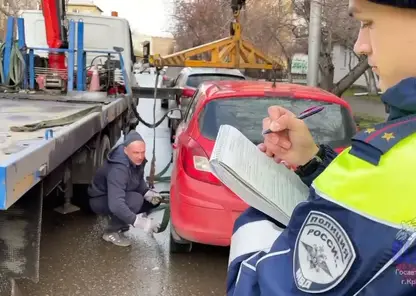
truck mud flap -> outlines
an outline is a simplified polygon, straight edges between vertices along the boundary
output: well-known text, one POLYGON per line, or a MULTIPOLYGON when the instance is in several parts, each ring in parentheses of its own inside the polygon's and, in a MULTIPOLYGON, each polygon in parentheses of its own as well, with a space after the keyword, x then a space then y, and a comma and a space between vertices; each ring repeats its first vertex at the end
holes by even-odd
POLYGON ((35 282, 39 282, 39 269, 40 247, 43 193, 42 182, 28 192, 11 207, 7 210, 0 212, 0 285, 4 285, 6 282, 13 283, 13 279, 18 279, 22 278, 29 279, 35 282))

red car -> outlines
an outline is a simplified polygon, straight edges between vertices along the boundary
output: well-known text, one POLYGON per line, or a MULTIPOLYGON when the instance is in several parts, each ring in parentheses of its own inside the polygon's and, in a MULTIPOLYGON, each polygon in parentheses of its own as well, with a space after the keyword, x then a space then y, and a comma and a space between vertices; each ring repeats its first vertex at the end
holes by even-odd
POLYGON ((174 156, 170 190, 171 220, 171 229, 170 248, 171 252, 185 252, 191 250, 193 242, 212 245, 229 246, 235 219, 247 208, 246 204, 220 182, 210 171, 208 163, 220 125, 228 124, 237 128, 254 143, 258 144, 263 141, 262 130, 262 120, 267 114, 267 107, 279 104, 297 114, 313 106, 326 105, 323 111, 305 120, 309 127, 317 143, 325 143, 339 151, 350 145, 350 140, 357 130, 349 104, 331 93, 316 88, 290 84, 277 84, 274 89, 270 82, 247 81, 218 81, 201 84, 192 99, 176 132, 174 147, 174 156))

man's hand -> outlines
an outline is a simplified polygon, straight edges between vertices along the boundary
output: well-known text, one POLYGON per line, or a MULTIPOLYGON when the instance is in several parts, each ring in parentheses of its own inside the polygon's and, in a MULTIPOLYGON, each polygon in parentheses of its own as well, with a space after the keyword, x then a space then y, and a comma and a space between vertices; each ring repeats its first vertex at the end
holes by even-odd
POLYGON ((144 230, 145 232, 150 234, 153 233, 158 232, 158 231, 160 227, 160 223, 148 217, 146 216, 148 215, 141 213, 143 214, 140 214, 136 215, 136 219, 133 226, 136 228, 140 228, 144 230))
POLYGON ((160 194, 158 192, 151 189, 149 189, 144 196, 145 200, 146 200, 154 205, 156 205, 160 204, 163 199, 160 194))
POLYGON ((269 156, 274 158, 278 162, 284 162, 292 166, 304 165, 312 159, 319 149, 315 143, 307 126, 303 120, 298 120, 293 113, 284 108, 277 106, 273 106, 268 109, 269 117, 263 119, 263 130, 270 129, 272 133, 265 135, 264 147, 258 147, 269 156))

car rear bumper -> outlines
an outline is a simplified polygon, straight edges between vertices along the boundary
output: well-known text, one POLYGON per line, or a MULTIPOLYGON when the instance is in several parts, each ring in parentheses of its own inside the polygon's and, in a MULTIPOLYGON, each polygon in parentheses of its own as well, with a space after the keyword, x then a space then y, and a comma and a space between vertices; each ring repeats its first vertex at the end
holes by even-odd
POLYGON ((218 186, 198 181, 191 178, 182 171, 171 187, 171 221, 176 232, 180 237, 188 241, 211 245, 225 246, 229 246, 232 234, 233 226, 235 221, 243 211, 247 208, 246 204, 235 196, 223 186, 218 186))

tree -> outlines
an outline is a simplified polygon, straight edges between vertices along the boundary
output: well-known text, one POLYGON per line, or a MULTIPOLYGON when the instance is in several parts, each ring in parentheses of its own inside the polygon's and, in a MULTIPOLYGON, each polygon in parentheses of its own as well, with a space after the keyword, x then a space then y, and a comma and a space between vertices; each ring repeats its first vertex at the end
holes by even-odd
POLYGON ((229 1, 225 0, 190 0, 173 0, 174 10, 173 14, 174 24, 172 32, 179 50, 189 48, 207 43, 221 38, 229 34, 229 22, 232 19, 230 14, 229 1))
MULTIPOLYGON (((249 40, 258 48, 267 54, 279 60, 285 61, 290 68, 291 58, 293 54, 294 46, 293 30, 295 27, 292 21, 292 12, 290 0, 283 1, 267 0, 253 0, 247 2, 247 8, 241 12, 240 21, 242 25, 243 33, 244 38, 249 40)), ((183 49, 201 45, 230 35, 230 26, 233 19, 229 0, 174 0, 174 25, 171 32, 174 36, 179 49, 183 49)))
MULTIPOLYGON (((299 25, 301 21, 296 18, 291 1, 264 0, 248 8, 250 13, 255 15, 254 23, 257 24, 258 30, 255 32, 251 31, 248 37, 253 41, 263 45, 263 51, 275 58, 283 61, 287 69, 286 74, 289 82, 292 82, 291 67, 293 54, 301 52, 305 52, 307 47, 306 36, 299 25), (263 39, 254 41, 254 36, 259 36, 263 39)), ((244 24, 249 25, 251 30, 251 24, 244 24)))
POLYGON ((6 16, 14 16, 18 14, 20 10, 25 9, 35 9, 40 1, 34 0, 0 0, 0 13, 6 16))
MULTIPOLYGON (((290 79, 291 60, 294 53, 307 53, 307 37, 309 25, 310 0, 252 0, 247 2, 247 10, 242 13, 241 21, 243 29, 243 35, 264 52, 269 55, 284 60, 288 69, 287 73, 290 79)), ((338 44, 352 50, 359 28, 359 23, 351 18, 348 14, 348 0, 323 0, 321 47, 319 65, 321 76, 321 87, 327 90, 333 91, 338 94, 343 92, 353 84, 368 68, 367 60, 363 57, 350 73, 334 85, 334 67, 332 57, 334 45, 338 44)), ((172 32, 180 49, 189 48, 216 40, 229 35, 229 26, 232 18, 229 0, 174 0, 174 16, 175 22, 172 32)))
MULTIPOLYGON (((332 53, 335 44, 340 45, 347 49, 352 50, 357 36, 360 24, 349 16, 348 11, 348 0, 322 0, 322 5, 323 9, 322 13, 321 34, 321 47, 319 63, 319 67, 321 75, 321 82, 320 86, 324 89, 329 90, 335 93, 341 94, 353 84, 368 68, 367 58, 360 58, 358 64, 344 77, 334 86, 334 69, 332 53)), ((293 0, 294 8, 297 15, 305 20, 305 24, 309 27, 310 7, 310 0, 293 0)))
POLYGON ((16 16, 19 12, 20 10, 25 9, 36 9, 37 7, 38 1, 32 0, 0 0, 0 39, 4 38, 7 21, 7 17, 12 16, 16 16))

